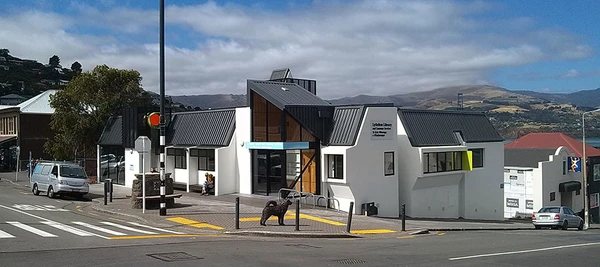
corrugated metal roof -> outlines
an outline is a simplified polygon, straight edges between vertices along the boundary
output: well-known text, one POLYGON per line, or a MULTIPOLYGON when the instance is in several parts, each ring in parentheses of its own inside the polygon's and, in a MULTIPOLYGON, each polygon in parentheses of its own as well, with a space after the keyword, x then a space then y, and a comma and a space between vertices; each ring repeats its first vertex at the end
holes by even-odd
POLYGON ((449 111, 421 110, 398 109, 398 113, 410 141, 413 147, 440 146, 461 145, 454 132, 461 131, 463 140, 467 143, 488 142, 503 142, 503 139, 493 126, 484 113, 449 111))
POLYGON ((48 90, 41 93, 17 105, 20 109, 21 113, 38 114, 54 114, 54 109, 50 105, 50 95, 56 94, 57 90, 48 90))
POLYGON ((284 69, 279 69, 273 70, 271 76, 270 75, 270 80, 274 80, 287 78, 291 78, 291 72, 289 68, 282 68, 284 69))
MULTIPOLYGON (((504 145, 505 148, 553 148, 555 149, 561 146, 564 146, 577 157, 582 157, 583 143, 563 133, 549 132, 547 133, 529 133, 509 142, 504 145)), ((600 150, 586 143, 586 157, 595 156, 600 156, 600 150)))
POLYGON ((545 161, 549 161, 549 156, 555 153, 557 148, 551 149, 553 148, 504 148, 504 166, 511 167, 530 167, 537 168, 539 162, 545 161))
POLYGON ((346 106, 344 107, 335 107, 333 118, 333 123, 332 130, 329 141, 329 145, 351 146, 355 143, 366 107, 362 106, 346 106))
POLYGON ((9 95, 1 96, 0 98, 3 99, 25 99, 25 97, 15 94, 7 94, 9 95))
POLYGON ((285 109, 286 106, 332 106, 329 102, 325 101, 307 90, 296 84, 279 82, 268 81, 248 80, 247 85, 249 89, 257 93, 281 110, 285 109))
POLYGON ((116 117, 110 117, 98 141, 98 145, 122 145, 122 119, 121 115, 116 117))
POLYGON ((167 144, 172 145, 201 146, 228 146, 235 130, 235 109, 225 109, 221 110, 215 110, 179 113, 174 114, 169 128, 167 144))

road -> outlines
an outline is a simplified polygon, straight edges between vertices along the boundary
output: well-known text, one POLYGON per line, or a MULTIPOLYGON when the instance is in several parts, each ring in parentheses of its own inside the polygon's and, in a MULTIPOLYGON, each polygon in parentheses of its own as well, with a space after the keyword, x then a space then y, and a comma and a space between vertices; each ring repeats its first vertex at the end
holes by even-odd
POLYGON ((347 265, 364 266, 561 266, 569 265, 582 266, 600 266, 600 231, 523 230, 519 231, 475 231, 434 233, 414 236, 388 235, 378 237, 343 239, 317 239, 196 235, 184 227, 171 228, 120 217, 114 217, 82 211, 78 207, 86 203, 68 199, 51 199, 41 196, 34 196, 24 187, 0 181, 0 266, 33 266, 39 264, 51 266, 162 266, 173 264, 180 266, 343 266, 347 265))

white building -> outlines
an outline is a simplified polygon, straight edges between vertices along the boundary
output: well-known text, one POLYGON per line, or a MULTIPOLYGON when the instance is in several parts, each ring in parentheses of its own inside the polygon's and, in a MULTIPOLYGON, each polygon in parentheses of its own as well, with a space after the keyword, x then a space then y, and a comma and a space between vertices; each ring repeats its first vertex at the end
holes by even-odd
POLYGON ((562 205, 570 207, 576 212, 583 210, 583 196, 581 192, 581 183, 582 175, 578 163, 579 159, 565 147, 561 146, 555 149, 539 148, 505 148, 504 187, 504 218, 528 217, 543 206, 554 205, 562 205), (579 167, 571 168, 572 164, 579 167))
MULTIPOLYGON (((166 172, 170 173, 175 183, 184 184, 187 190, 204 183, 204 174, 208 172, 215 176, 215 195, 236 193, 265 195, 276 197, 282 191, 295 190, 321 198, 320 205, 330 205, 348 211, 351 202, 355 203, 353 213, 363 213, 363 205, 375 206, 379 216, 398 217, 403 203, 407 204, 407 215, 417 217, 435 217, 493 219, 502 218, 502 175, 503 157, 502 140, 483 113, 403 111, 389 104, 345 106, 334 106, 316 96, 316 81, 290 78, 289 71, 282 77, 273 77, 268 81, 247 80, 248 105, 243 107, 172 114, 167 130, 166 172), (464 157, 455 164, 456 170, 440 172, 423 171, 423 156, 435 152, 453 153, 464 157), (460 124, 445 126, 444 134, 434 134, 440 131, 440 120, 446 120, 448 115, 460 124), (418 137, 420 141, 411 145, 410 140, 418 137), (463 143, 453 129, 462 133, 463 143), (418 120, 419 114, 428 114, 422 120, 418 120), (426 139, 429 134, 437 136, 433 139, 426 139), (430 125, 421 130, 418 125, 430 125), (434 143, 422 143, 423 139, 434 143), (471 170, 473 161, 477 166, 471 170)), ((140 132, 127 125, 139 125, 130 115, 125 122, 121 117, 110 119, 100 140, 99 146, 124 146, 125 178, 122 183, 130 187, 136 173, 140 172, 140 159, 133 149, 132 135, 140 132)), ((156 153, 145 162, 146 171, 159 166, 156 153)))

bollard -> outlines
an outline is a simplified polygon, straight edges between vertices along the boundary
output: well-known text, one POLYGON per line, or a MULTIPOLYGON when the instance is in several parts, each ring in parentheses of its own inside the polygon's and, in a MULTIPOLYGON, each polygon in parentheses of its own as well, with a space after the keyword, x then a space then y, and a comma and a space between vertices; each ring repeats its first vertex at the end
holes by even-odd
POLYGON ((405 217, 406 219, 405 212, 405 204, 402 204, 402 231, 405 231, 405 217))
POLYGON ((112 179, 109 179, 109 202, 113 203, 113 191, 114 187, 113 186, 112 179))
POLYGON ((296 199, 296 208, 295 225, 295 231, 299 231, 300 219, 300 200, 298 199, 296 199))
POLYGON ((104 205, 107 205, 107 192, 108 194, 107 190, 108 192, 107 187, 108 185, 105 179, 103 186, 104 184, 104 205))
POLYGON ((348 214, 348 218, 347 223, 346 232, 350 233, 351 229, 352 216, 353 214, 354 202, 350 202, 350 206, 348 214))
POLYGON ((240 229, 239 224, 239 197, 236 197, 235 200, 235 229, 240 229))

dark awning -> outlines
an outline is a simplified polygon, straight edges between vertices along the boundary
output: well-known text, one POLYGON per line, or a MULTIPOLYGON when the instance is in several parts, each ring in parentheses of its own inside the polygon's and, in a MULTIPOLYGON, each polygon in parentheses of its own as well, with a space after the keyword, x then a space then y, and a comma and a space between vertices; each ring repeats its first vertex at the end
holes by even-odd
POLYGON ((570 192, 574 191, 581 190, 581 183, 577 181, 570 181, 568 182, 564 182, 559 184, 559 192, 570 192))

